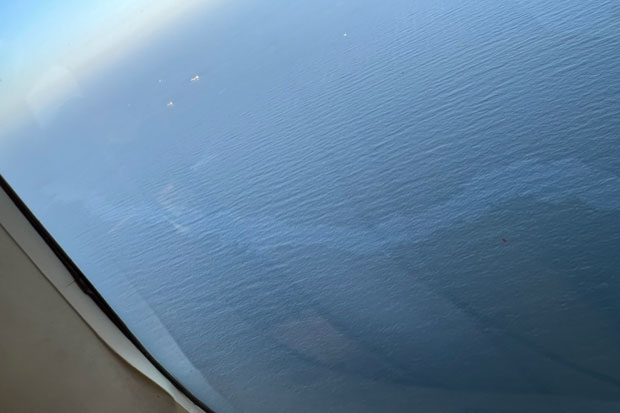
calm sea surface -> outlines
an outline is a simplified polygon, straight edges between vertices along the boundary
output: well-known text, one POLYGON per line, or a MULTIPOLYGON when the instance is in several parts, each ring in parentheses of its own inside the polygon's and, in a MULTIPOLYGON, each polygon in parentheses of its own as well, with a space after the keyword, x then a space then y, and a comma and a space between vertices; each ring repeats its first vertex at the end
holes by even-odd
POLYGON ((149 349, 200 398, 219 411, 278 412, 545 412, 620 411, 620 4, 610 0, 517 1, 397 0, 388 2, 319 0, 310 2, 242 1, 207 9, 157 33, 127 55, 80 84, 80 94, 64 104, 50 120, 31 119, 0 152, 0 170, 149 349))

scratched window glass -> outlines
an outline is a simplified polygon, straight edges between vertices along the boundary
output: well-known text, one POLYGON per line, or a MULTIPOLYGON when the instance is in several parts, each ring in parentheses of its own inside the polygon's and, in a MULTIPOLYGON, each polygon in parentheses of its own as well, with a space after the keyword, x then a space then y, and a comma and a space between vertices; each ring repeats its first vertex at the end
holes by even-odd
POLYGON ((198 398, 217 412, 613 412, 620 408, 620 7, 613 1, 580 0, 520 1, 396 0, 388 2, 325 0, 306 2, 241 0, 233 1, 29 1, 0 3, 0 171, 158 362, 198 398))

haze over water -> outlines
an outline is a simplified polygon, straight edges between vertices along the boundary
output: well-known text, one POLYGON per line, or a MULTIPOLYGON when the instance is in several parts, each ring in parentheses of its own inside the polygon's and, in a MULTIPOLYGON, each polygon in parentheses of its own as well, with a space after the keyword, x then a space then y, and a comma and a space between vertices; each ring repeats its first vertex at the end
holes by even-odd
POLYGON ((518 412, 619 411, 620 403, 620 6, 611 1, 400 1, 384 3, 365 1, 262 2, 247 0, 198 12, 152 35, 146 43, 79 86, 81 90, 44 122, 34 116, 0 144, 0 171, 150 351, 195 394, 218 411, 295 412, 518 412))

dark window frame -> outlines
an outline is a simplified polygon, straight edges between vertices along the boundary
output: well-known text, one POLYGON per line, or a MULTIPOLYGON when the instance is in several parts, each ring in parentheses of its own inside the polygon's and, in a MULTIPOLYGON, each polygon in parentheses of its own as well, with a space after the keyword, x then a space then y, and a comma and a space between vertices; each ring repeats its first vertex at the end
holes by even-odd
POLYGON ((99 308, 112 322, 138 349, 156 368, 159 372, 171 382, 174 386, 196 405, 208 413, 216 413, 211 409, 207 405, 194 395, 185 387, 153 357, 111 307, 79 268, 57 242, 0 173, 0 186, 11 200, 65 267, 82 291, 92 299, 99 308))

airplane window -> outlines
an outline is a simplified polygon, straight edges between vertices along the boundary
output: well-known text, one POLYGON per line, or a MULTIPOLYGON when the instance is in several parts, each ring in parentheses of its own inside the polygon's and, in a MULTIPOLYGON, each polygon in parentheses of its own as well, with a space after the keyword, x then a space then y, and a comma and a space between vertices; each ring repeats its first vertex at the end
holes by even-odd
POLYGON ((620 405, 620 7, 613 1, 579 0, 519 1, 395 0, 391 2, 326 0, 302 1, 46 1, 30 0, 0 4, 0 171, 152 355, 195 396, 217 412, 549 412, 618 411, 620 405))

